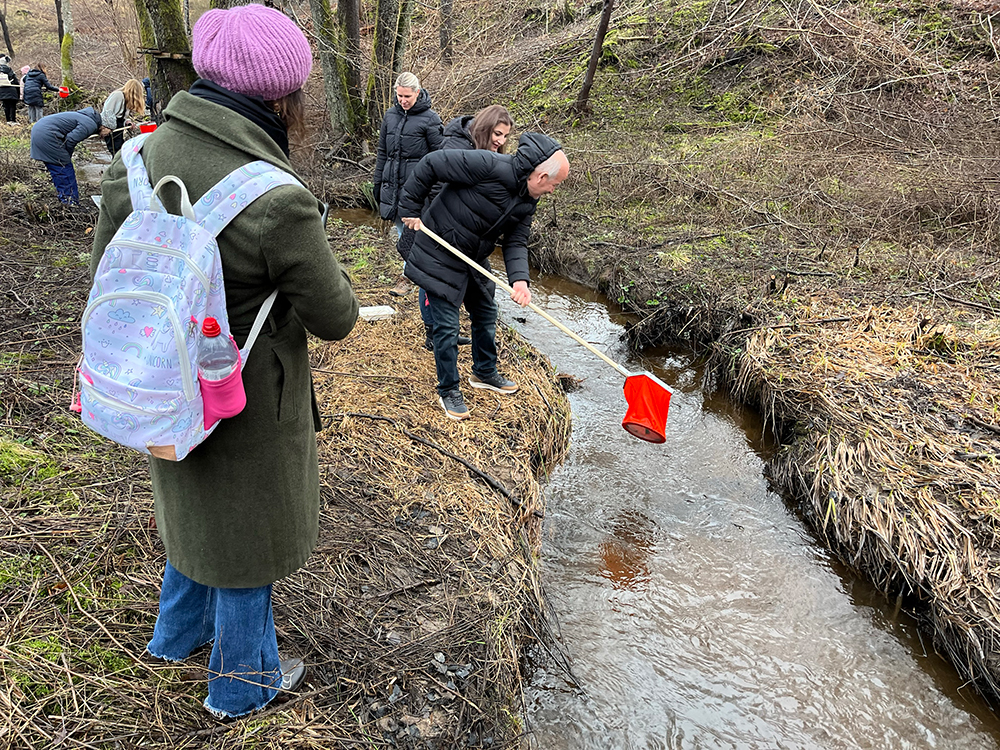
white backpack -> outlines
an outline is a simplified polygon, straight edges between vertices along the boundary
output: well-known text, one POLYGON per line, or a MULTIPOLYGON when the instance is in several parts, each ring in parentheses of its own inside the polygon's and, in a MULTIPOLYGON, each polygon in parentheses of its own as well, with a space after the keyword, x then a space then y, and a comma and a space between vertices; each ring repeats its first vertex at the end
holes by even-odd
MULTIPOLYGON (((292 175, 263 161, 252 162, 226 176, 192 206, 184 183, 170 174, 151 187, 140 153, 146 134, 127 141, 121 153, 128 172, 128 183, 133 210, 110 241, 98 266, 82 321, 82 356, 78 367, 80 392, 73 405, 87 426, 117 443, 162 459, 180 460, 210 435, 217 423, 206 425, 197 371, 196 354, 200 324, 208 315, 217 319, 224 336, 230 336, 217 236, 244 208, 273 187, 302 184, 292 175), (156 194, 167 181, 179 185, 182 194, 181 215, 168 214, 156 194)), ((241 354, 243 365, 277 295, 276 289, 263 304, 241 354)))

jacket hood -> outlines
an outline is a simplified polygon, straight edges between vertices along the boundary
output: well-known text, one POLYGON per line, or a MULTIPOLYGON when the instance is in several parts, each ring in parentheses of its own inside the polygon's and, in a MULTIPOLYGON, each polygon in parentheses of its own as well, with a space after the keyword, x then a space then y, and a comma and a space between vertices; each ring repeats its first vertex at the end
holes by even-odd
POLYGON ((467 140, 469 145, 474 148, 474 143, 469 130, 469 126, 474 118, 470 115, 466 115, 454 118, 444 127, 443 136, 446 138, 455 138, 467 140))
POLYGON ((558 142, 543 134, 535 132, 525 132, 519 138, 517 150, 513 157, 514 167, 518 179, 526 179, 536 167, 562 148, 558 142))
POLYGON ((89 117, 94 120, 97 127, 100 128, 102 124, 101 115, 92 107, 87 107, 78 111, 78 114, 89 117))
POLYGON ((393 90, 393 100, 396 101, 395 106, 399 109, 400 113, 408 112, 410 114, 415 114, 427 110, 431 108, 431 100, 429 92, 426 88, 421 88, 416 100, 412 107, 408 111, 403 109, 396 100, 395 87, 393 90))

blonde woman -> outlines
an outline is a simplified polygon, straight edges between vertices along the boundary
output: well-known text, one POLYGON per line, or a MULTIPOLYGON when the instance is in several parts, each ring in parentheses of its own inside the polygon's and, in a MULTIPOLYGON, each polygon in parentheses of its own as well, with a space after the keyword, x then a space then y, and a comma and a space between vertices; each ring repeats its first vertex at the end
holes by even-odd
POLYGON ((134 116, 143 116, 145 112, 145 90, 141 82, 135 79, 129 79, 122 88, 111 93, 106 100, 101 113, 102 125, 111 131, 110 135, 105 137, 105 143, 112 157, 120 150, 125 140, 124 130, 129 112, 134 116))

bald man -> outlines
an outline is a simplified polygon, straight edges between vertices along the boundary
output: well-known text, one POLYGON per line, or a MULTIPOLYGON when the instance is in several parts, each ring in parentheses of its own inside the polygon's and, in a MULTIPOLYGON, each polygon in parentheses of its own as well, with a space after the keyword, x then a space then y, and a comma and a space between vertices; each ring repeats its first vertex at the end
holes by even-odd
MULTIPOLYGON (((399 205, 401 221, 412 229, 419 230, 423 224, 488 270, 489 256, 500 241, 513 300, 524 307, 531 300, 527 242, 538 199, 552 192, 569 175, 569 161, 557 142, 543 134, 527 132, 520 137, 516 154, 508 155, 482 150, 441 150, 423 157, 406 181, 399 205), (426 209, 424 203, 435 183, 446 184, 426 209)), ((457 365, 460 306, 464 304, 471 320, 473 365, 470 386, 506 395, 514 394, 519 387, 497 371, 495 285, 419 231, 406 263, 405 276, 426 292, 434 317, 433 336, 439 403, 449 419, 462 420, 471 416, 462 396, 457 365)))

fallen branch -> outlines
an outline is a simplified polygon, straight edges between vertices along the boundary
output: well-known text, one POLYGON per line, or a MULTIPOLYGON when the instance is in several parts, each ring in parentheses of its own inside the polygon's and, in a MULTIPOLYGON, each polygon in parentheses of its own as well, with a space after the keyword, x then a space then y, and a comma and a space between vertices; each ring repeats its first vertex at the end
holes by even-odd
POLYGON ((400 376, 369 374, 354 373, 328 370, 320 368, 311 368, 315 372, 319 372, 344 377, 350 377, 362 379, 385 379, 405 381, 409 379, 400 376))
POLYGON ((385 600, 393 597, 397 595, 408 591, 426 586, 431 586, 441 584, 441 579, 430 579, 399 587, 388 591, 364 594, 361 598, 364 600, 379 599, 385 600))
POLYGON ((983 421, 973 416, 968 415, 964 418, 972 424, 980 428, 994 433, 995 434, 1000 435, 1000 427, 983 421))

